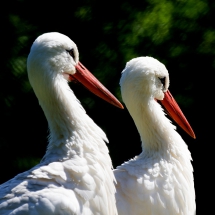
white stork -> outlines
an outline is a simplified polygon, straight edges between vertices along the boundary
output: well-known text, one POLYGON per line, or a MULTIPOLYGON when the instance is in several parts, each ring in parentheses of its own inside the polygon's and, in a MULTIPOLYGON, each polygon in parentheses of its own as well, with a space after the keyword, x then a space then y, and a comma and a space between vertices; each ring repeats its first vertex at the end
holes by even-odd
MULTIPOLYGON (((192 158, 187 146, 181 137, 176 131, 176 127, 172 124, 166 116, 163 110, 156 100, 160 100, 166 108, 172 118, 188 133, 195 139, 195 134, 168 89, 169 85, 169 77, 168 72, 165 66, 157 60, 151 57, 139 57, 131 60, 127 63, 120 80, 121 92, 123 100, 134 121, 140 135, 142 144, 142 153, 130 160, 117 167, 114 172, 117 181, 116 190, 117 190, 116 197, 118 212, 119 215, 194 215, 196 210, 193 171, 191 163, 192 158)), ((127 134, 132 145, 132 138, 127 134)))
POLYGON ((80 82, 95 94, 118 107, 123 108, 120 102, 79 62, 79 54, 75 43, 66 36, 56 32, 51 33, 46 33, 38 37, 33 44, 27 62, 27 67, 29 80, 37 97, 47 119, 50 131, 49 141, 46 153, 40 163, 31 169, 16 176, 0 186, 0 215, 46 215, 50 214, 61 215, 112 215, 117 214, 115 199, 114 175, 112 169, 112 164, 106 144, 108 141, 105 134, 86 113, 71 89, 69 88, 68 81, 76 80, 80 82))

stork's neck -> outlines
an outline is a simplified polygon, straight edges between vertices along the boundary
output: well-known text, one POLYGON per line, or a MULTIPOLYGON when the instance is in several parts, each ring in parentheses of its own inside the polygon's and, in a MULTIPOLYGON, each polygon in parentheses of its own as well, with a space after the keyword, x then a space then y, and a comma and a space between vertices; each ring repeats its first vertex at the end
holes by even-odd
POLYGON ((166 151, 170 146, 171 138, 176 134, 175 129, 175 128, 169 120, 165 115, 162 108, 161 107, 153 98, 148 98, 146 99, 138 99, 138 101, 132 102, 130 102, 127 106, 130 113, 135 123, 141 137, 142 145, 142 149, 143 147, 144 151, 149 151, 154 153, 154 151, 162 151, 162 150, 166 151))
POLYGON ((46 154, 43 159, 49 159, 51 158, 61 160, 70 158, 76 155, 82 156, 84 152, 84 148, 92 147, 94 151, 98 150, 99 145, 105 145, 104 140, 108 141, 104 133, 93 121, 86 113, 79 101, 75 96, 73 92, 69 87, 66 81, 62 77, 54 79, 51 84, 47 85, 47 88, 44 90, 42 95, 39 95, 39 100, 42 108, 48 121, 50 131, 49 142, 46 154))

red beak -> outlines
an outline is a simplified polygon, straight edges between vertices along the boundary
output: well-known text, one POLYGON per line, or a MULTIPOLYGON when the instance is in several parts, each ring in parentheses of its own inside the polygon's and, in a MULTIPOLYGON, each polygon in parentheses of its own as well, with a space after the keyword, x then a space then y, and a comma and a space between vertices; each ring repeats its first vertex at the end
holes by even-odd
POLYGON ((85 86, 86 88, 99 97, 112 104, 122 109, 124 108, 123 106, 114 95, 101 84, 85 67, 79 62, 78 63, 76 66, 76 73, 70 77, 72 78, 70 79, 74 79, 76 80, 85 86))
POLYGON ((168 113, 175 122, 186 132, 192 137, 195 139, 196 138, 195 134, 186 118, 182 112, 180 108, 175 100, 171 94, 169 90, 163 94, 165 94, 165 95, 163 100, 160 100, 160 101, 167 111, 168 113))

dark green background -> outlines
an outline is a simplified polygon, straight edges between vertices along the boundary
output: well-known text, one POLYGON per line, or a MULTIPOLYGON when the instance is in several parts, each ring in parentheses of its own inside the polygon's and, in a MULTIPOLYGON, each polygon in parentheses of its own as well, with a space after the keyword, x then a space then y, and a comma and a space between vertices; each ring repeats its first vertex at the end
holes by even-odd
MULTIPOLYGON (((46 151, 48 130, 46 120, 28 81, 26 69, 26 59, 33 41, 42 33, 57 31, 70 37, 78 45, 80 56, 80 61, 121 101, 119 86, 120 75, 127 61, 137 56, 153 56, 165 64, 170 74, 170 90, 188 119, 196 134, 196 140, 191 138, 178 127, 178 131, 186 142, 191 152, 193 160, 196 194, 198 199, 202 185, 210 182, 209 173, 204 169, 210 166, 208 151, 213 144, 212 133, 213 126, 212 95, 214 91, 215 47, 215 4, 208 0, 153 0, 149 1, 129 0, 101 1, 97 0, 61 1, 40 1, 14 0, 5 2, 1 9, 1 40, 0 104, 1 110, 0 159, 0 184, 19 173, 28 169, 39 162, 46 151)), ((92 119, 106 132, 110 142, 108 146, 114 167, 131 158, 141 152, 140 137, 132 120, 126 109, 121 110, 107 103, 93 95, 83 87, 72 83, 71 87, 92 119)))

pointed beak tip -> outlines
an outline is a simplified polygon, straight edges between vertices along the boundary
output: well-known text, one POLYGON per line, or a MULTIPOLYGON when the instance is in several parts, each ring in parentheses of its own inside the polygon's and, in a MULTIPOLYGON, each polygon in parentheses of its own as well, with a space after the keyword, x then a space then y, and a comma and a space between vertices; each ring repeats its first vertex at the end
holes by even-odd
POLYGON ((118 106, 120 109, 124 109, 124 107, 120 102, 120 105, 118 106))
POLYGON ((110 103, 116 107, 121 108, 119 109, 124 109, 124 107, 121 103, 120 101, 115 98, 114 100, 108 101, 110 103))
POLYGON ((191 138, 196 139, 196 135, 195 134, 193 131, 193 130, 188 129, 184 129, 182 128, 191 138))
POLYGON ((193 136, 192 134, 193 139, 196 139, 196 136, 193 132, 193 136))

